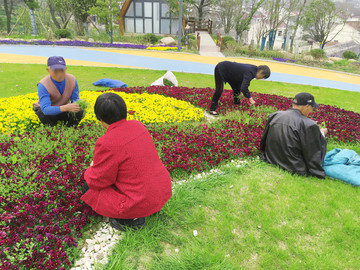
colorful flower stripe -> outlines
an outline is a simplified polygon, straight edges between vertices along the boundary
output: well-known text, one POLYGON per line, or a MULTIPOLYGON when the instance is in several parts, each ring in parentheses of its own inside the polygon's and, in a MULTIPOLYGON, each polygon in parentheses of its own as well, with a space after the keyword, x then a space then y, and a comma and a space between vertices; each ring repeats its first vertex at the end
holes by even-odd
MULTIPOLYGON (((145 93, 139 94, 135 93, 129 94, 122 92, 113 92, 122 96, 126 103, 129 112, 128 119, 135 119, 145 123, 170 123, 194 120, 199 120, 204 118, 203 111, 195 107, 188 102, 159 95, 145 93)), ((26 95, 0 99, 0 132, 5 133, 13 133, 17 131, 23 131, 30 130, 39 126, 39 120, 32 108, 32 104, 37 101, 37 93, 34 93, 26 95)), ((93 109, 96 99, 101 93, 93 91, 80 91, 80 98, 85 100, 91 104, 88 109, 85 117, 81 123, 97 122, 93 109)))
MULTIPOLYGON (((309 116, 319 124, 325 122, 326 126, 329 130, 328 136, 342 142, 356 143, 360 141, 360 114, 335 107, 327 105, 321 105, 319 109, 316 110, 309 116)), ((154 86, 146 88, 138 87, 122 89, 122 88, 112 90, 117 91, 124 91, 128 93, 134 92, 139 93, 145 92, 163 95, 190 102, 192 104, 201 107, 205 109, 209 107, 214 90, 209 88, 199 88, 173 87, 173 88, 158 86, 154 86)), ((292 106, 292 99, 276 95, 253 93, 253 96, 256 101, 256 107, 261 106, 272 107, 276 110, 286 110, 292 106)), ((250 107, 246 99, 241 99, 241 105, 234 105, 232 91, 227 91, 225 90, 220 100, 218 111, 222 114, 236 110, 243 111, 248 111, 250 107)))
POLYGON ((295 63, 295 60, 283 58, 273 57, 272 59, 276 61, 283 62, 290 62, 295 63))
POLYGON ((164 47, 157 46, 153 47, 148 47, 145 49, 150 50, 157 50, 161 51, 172 50, 177 50, 177 47, 169 47, 171 46, 167 47, 168 46, 164 47))
POLYGON ((176 46, 170 45, 158 45, 152 46, 132 44, 122 44, 100 43, 96 42, 78 41, 58 41, 36 40, 32 41, 18 40, 0 40, 0 46, 1 44, 8 45, 46 45, 67 46, 71 46, 94 47, 101 47, 122 48, 141 49, 162 50, 166 50, 164 49, 169 50, 173 48, 176 49, 176 46))
MULTIPOLYGON (((90 222, 90 217, 95 213, 79 200, 81 195, 80 188, 84 181, 83 173, 91 161, 94 142, 104 132, 98 125, 91 123, 75 129, 39 129, 35 132, 13 135, 11 139, 0 143, 0 178, 1 182, 0 209, 0 269, 53 269, 70 268, 69 256, 82 233, 83 228, 90 222)), ((180 172, 202 171, 212 167, 225 160, 258 153, 259 142, 269 112, 276 110, 283 110, 291 107, 291 100, 280 96, 252 93, 257 102, 257 107, 251 108, 244 99, 240 105, 234 105, 232 91, 224 91, 220 104, 219 111, 223 114, 229 113, 227 119, 219 120, 213 124, 201 123, 184 123, 180 126, 155 124, 148 125, 162 161, 173 176, 180 172)), ((325 121, 333 138, 341 141, 358 143, 360 132, 360 114, 329 106, 322 106, 311 116, 319 122, 325 121)), ((144 88, 116 89, 120 91, 130 93, 148 93, 159 94, 183 100, 204 108, 208 106, 214 89, 192 89, 181 87, 150 87, 144 88)))

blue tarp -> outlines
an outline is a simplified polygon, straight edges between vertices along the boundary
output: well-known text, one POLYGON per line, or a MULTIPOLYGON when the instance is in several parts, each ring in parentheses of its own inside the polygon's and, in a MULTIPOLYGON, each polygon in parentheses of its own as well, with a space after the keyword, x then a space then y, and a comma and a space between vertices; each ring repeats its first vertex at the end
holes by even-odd
POLYGON ((93 85, 98 86, 104 86, 114 88, 128 87, 126 86, 128 85, 123 82, 118 80, 116 80, 106 78, 102 79, 101 79, 93 83, 93 85))
POLYGON ((360 186, 360 157, 355 151, 346 149, 334 149, 326 154, 324 162, 323 167, 327 176, 333 178, 341 180, 355 186, 360 186))

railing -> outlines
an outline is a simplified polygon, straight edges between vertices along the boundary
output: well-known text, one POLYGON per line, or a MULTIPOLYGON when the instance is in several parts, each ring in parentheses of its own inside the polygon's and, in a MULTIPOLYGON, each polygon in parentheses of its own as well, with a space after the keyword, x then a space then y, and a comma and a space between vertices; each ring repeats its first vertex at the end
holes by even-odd
POLYGON ((200 21, 196 18, 189 18, 186 22, 190 27, 190 32, 193 33, 197 32, 198 31, 206 31, 210 34, 212 34, 212 28, 213 24, 212 20, 202 20, 200 21))
POLYGON ((197 36, 197 48, 200 52, 200 34, 198 31, 197 36))
POLYGON ((217 40, 216 44, 220 49, 220 51, 222 51, 223 41, 223 36, 222 38, 221 34, 218 33, 217 36, 217 40))

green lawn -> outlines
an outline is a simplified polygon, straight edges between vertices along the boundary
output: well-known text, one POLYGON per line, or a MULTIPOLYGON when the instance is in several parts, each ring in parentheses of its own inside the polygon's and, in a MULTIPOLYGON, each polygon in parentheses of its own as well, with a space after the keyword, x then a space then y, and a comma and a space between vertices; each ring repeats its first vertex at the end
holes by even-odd
MULTIPOLYGON (((267 81, 261 81, 253 80, 251 84, 250 90, 255 92, 280 95, 290 97, 294 97, 297 93, 306 91, 311 93, 315 96, 317 103, 327 104, 336 106, 353 111, 360 112, 360 92, 342 91, 334 89, 314 86, 301 85, 267 81)), ((133 69, 69 66, 67 71, 76 76, 81 90, 97 90, 106 88, 92 86, 92 83, 101 78, 109 78, 121 80, 128 84, 128 86, 148 86, 154 81, 165 73, 164 71, 133 69)), ((35 92, 37 82, 47 74, 45 65, 4 64, 0 63, 0 73, 2 78, 10 78, 7 80, 2 80, 2 84, 0 87, 0 97, 6 97, 35 92)), ((209 87, 214 88, 214 78, 210 75, 180 73, 174 72, 181 86, 202 88, 203 87, 209 87)), ((228 85, 225 89, 230 89, 228 85)))
MULTIPOLYGON (((186 182, 175 186, 173 196, 163 209, 161 214, 147 219, 147 226, 141 231, 127 231, 114 249, 107 269, 152 269, 156 270, 231 269, 360 269, 360 229, 358 225, 360 220, 360 190, 344 183, 330 179, 320 180, 315 178, 292 175, 275 167, 255 159, 249 159, 239 167, 223 165, 218 171, 199 180, 190 179, 186 182), (193 236, 193 230, 197 230, 199 235, 193 236)), ((291 97, 302 91, 308 91, 315 95, 318 102, 336 106, 360 112, 360 93, 324 88, 263 81, 254 81, 251 86, 251 90, 264 93, 275 94, 291 97)), ((109 68, 69 67, 69 72, 76 76, 82 90, 98 90, 90 83, 101 78, 110 78, 123 80, 130 86, 147 86, 165 72, 158 71, 109 68)), ((0 87, 0 97, 7 97, 36 91, 36 84, 46 73, 44 65, 0 64, 2 83, 0 87)), ((206 75, 175 73, 181 86, 194 87, 214 87, 213 77, 206 75)), ((350 148, 360 152, 360 144, 348 145, 330 141, 329 149, 336 147, 350 148)), ((70 154, 75 149, 69 149, 70 154)), ((173 179, 175 182, 182 179, 173 179)))

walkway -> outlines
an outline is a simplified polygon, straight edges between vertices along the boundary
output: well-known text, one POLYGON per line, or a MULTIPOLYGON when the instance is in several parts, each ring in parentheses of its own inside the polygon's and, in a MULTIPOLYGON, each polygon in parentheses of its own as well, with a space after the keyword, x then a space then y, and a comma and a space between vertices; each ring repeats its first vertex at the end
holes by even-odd
POLYGON ((200 47, 199 54, 202 56, 209 56, 220 57, 224 57, 224 56, 220 51, 220 49, 216 44, 212 38, 207 31, 201 31, 197 32, 200 34, 200 47))
POLYGON ((0 63, 27 63, 46 64, 47 57, 54 55, 62 55, 67 61, 69 65, 103 66, 114 67, 146 68, 160 70, 169 70, 177 72, 183 72, 207 74, 213 74, 214 67, 218 62, 227 60, 258 65, 268 65, 273 71, 269 80, 283 82, 319 86, 360 92, 360 76, 343 73, 300 66, 272 61, 248 59, 244 58, 230 58, 209 56, 205 56, 173 52, 162 52, 142 50, 119 49, 105 48, 89 48, 73 47, 24 45, 20 46, 8 45, 0 45, 0 63))

